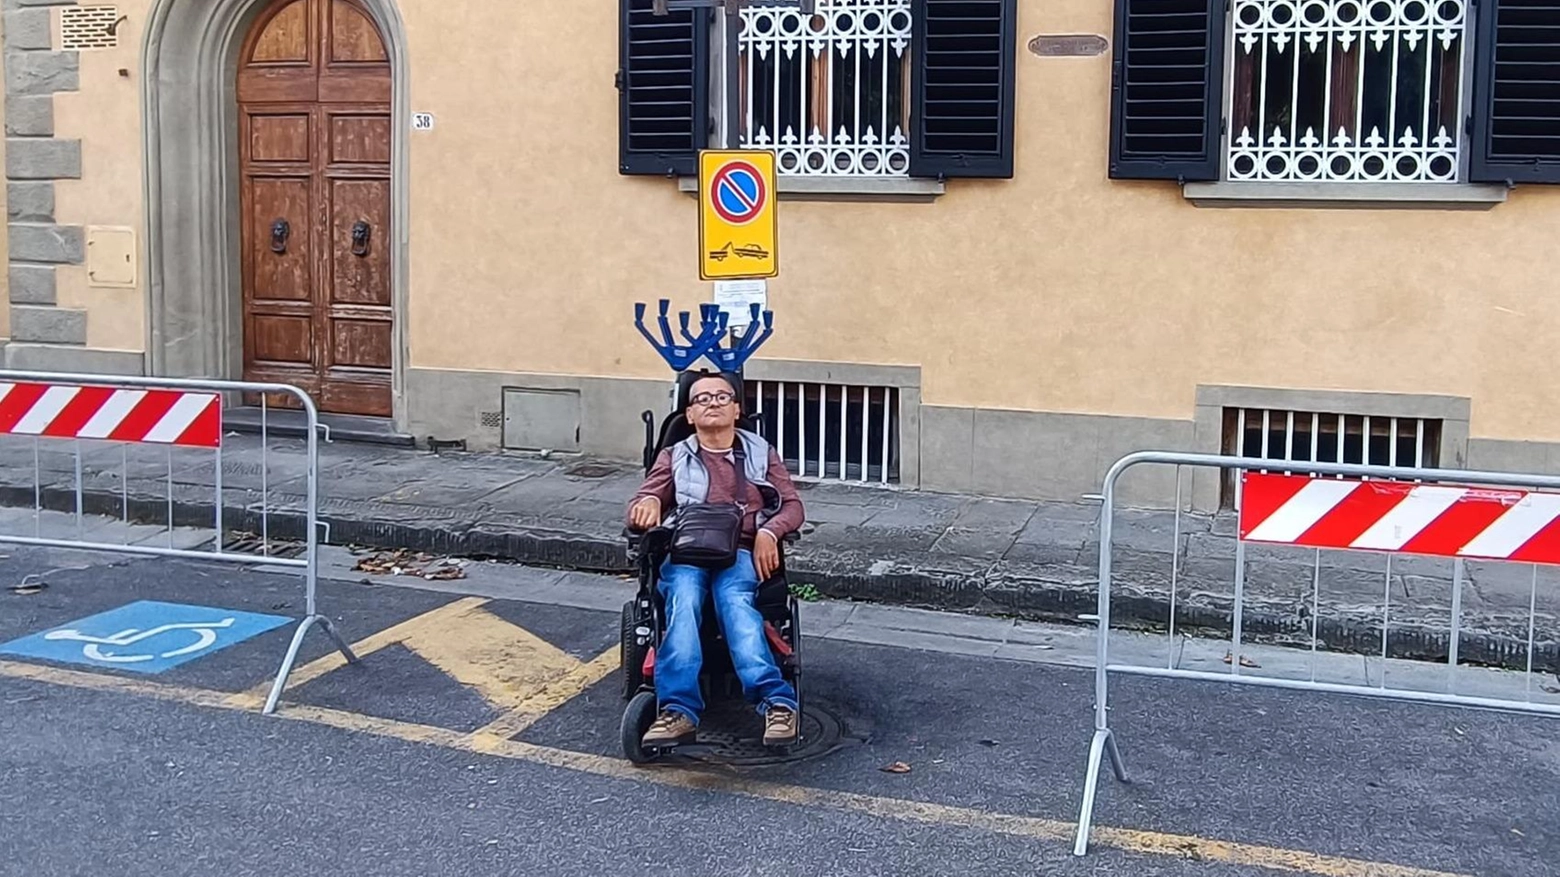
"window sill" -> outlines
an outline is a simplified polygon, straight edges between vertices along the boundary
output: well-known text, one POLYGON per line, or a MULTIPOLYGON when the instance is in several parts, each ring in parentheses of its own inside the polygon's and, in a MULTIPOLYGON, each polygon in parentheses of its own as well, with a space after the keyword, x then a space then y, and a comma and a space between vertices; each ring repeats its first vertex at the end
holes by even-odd
POLYGON ((1328 208, 1419 209, 1424 208, 1486 210, 1507 200, 1507 188, 1501 185, 1481 184, 1281 182, 1190 182, 1183 184, 1183 197, 1199 207, 1305 207, 1328 208))
MULTIPOLYGON (((781 175, 778 179, 779 198, 783 201, 840 201, 931 202, 946 191, 944 183, 935 179, 914 178, 833 177, 798 177, 781 175)), ((678 190, 696 196, 698 189, 698 177, 687 176, 678 178, 678 190)))

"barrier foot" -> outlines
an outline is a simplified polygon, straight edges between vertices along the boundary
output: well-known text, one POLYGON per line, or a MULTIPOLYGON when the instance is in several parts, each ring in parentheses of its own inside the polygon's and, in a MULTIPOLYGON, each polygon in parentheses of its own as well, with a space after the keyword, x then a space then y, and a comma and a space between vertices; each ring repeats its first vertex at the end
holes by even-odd
POLYGON ((1131 784, 1113 734, 1110 730, 1105 730, 1105 745, 1107 754, 1114 773, 1118 781, 1124 784, 1131 784))
POLYGON ((321 625, 337 647, 350 662, 355 663, 359 660, 336 632, 326 616, 316 614, 306 617, 299 626, 293 637, 288 650, 276 677, 262 711, 266 715, 273 714, 296 660, 303 641, 311 628, 316 625, 321 625))
POLYGON ((338 650, 349 663, 356 664, 360 662, 359 658, 353 651, 345 639, 341 637, 332 623, 324 616, 318 616, 319 622, 338 650))
POLYGON ((1096 729, 1091 745, 1077 835, 1073 851, 1075 856, 1082 856, 1086 854, 1091 829, 1101 763, 1107 752, 1117 777, 1125 782, 1125 772, 1110 729, 1096 729))

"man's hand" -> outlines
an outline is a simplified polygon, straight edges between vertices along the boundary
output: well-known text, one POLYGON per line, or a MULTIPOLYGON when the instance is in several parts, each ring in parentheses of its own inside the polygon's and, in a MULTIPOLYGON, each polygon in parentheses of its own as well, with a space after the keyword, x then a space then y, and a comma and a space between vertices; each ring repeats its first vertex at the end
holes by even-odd
POLYGON ((655 497, 645 497, 633 506, 630 511, 630 524, 635 530, 646 531, 652 529, 661 522, 661 504, 659 499, 655 497))
POLYGON ((780 561, 777 538, 770 531, 759 529, 756 535, 753 553, 754 563, 760 583, 767 581, 779 567, 780 561))

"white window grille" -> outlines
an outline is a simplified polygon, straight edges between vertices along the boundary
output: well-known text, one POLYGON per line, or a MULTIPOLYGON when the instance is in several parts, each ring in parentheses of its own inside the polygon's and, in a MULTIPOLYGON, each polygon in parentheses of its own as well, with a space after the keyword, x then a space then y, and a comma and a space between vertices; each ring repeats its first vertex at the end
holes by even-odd
POLYGON ((908 176, 908 144, 909 68, 907 62, 912 32, 911 0, 818 0, 814 15, 805 18, 795 7, 743 7, 739 34, 742 105, 742 147, 775 150, 778 174, 794 175, 908 176))
MULTIPOLYGON (((1231 455, 1283 461, 1329 462, 1426 468, 1437 468, 1443 421, 1436 419, 1240 408, 1224 410, 1223 452, 1231 455)), ((1220 500, 1225 507, 1235 507, 1234 475, 1227 471, 1220 500)))
POLYGON ((1408 182, 1457 182, 1461 164, 1463 87, 1469 0, 1235 0, 1232 12, 1232 75, 1228 132, 1227 175, 1230 180, 1408 182))
POLYGON ((745 384, 745 410, 758 414, 763 432, 796 477, 884 484, 899 482, 899 390, 894 387, 748 380, 745 384))

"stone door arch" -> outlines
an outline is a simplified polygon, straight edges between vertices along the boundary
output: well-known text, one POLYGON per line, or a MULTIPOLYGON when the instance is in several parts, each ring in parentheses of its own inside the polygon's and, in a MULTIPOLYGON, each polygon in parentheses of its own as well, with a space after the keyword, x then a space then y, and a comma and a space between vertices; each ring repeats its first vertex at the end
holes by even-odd
MULTIPOLYGON (((148 368, 155 375, 237 378, 243 374, 239 129, 235 74, 244 37, 270 0, 156 0, 147 20, 143 50, 142 103, 145 164, 148 368)), ((398 427, 404 418, 402 391, 406 344, 408 192, 408 72, 404 26, 393 0, 358 0, 383 39, 391 67, 391 237, 383 243, 390 248, 391 306, 395 314, 392 344, 392 406, 398 427)))

